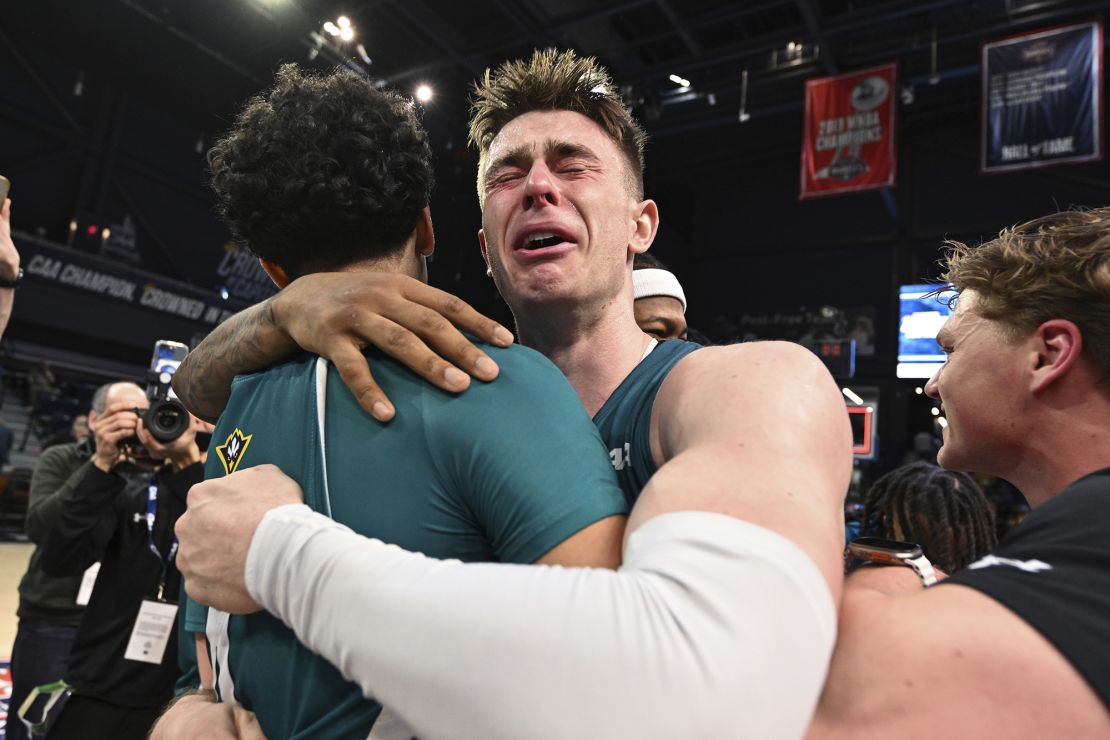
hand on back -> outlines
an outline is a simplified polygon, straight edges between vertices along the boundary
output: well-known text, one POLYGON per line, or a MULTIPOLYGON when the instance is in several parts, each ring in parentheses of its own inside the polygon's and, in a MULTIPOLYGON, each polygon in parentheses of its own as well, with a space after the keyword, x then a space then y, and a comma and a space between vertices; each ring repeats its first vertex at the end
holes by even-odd
POLYGON ((488 382, 496 377, 498 366, 459 331, 464 330, 493 345, 508 346, 514 337, 504 327, 478 313, 462 300, 405 275, 356 271, 343 273, 317 273, 298 278, 272 300, 272 320, 302 348, 330 360, 366 412, 383 421, 393 417, 394 408, 374 380, 363 351, 368 346, 375 346, 439 388, 456 393, 468 387, 471 376, 488 382))

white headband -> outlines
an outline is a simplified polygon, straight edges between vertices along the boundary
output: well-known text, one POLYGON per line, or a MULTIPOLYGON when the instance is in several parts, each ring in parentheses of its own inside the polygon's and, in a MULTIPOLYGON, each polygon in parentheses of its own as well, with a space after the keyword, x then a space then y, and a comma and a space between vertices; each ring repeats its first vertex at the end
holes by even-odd
POLYGON ((674 274, 667 270, 654 268, 633 270, 633 277, 634 299, 657 296, 665 296, 677 299, 681 303, 684 314, 687 308, 687 303, 682 287, 674 274))

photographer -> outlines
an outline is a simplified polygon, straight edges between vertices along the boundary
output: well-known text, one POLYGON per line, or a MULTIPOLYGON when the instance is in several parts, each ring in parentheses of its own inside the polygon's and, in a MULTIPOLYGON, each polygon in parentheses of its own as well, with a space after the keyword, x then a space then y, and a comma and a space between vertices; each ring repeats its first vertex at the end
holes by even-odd
POLYGON ((163 704, 170 699, 177 673, 175 612, 181 579, 174 563, 177 546, 172 528, 184 510, 187 490, 204 477, 193 423, 179 437, 161 444, 143 426, 139 413, 150 404, 141 388, 131 383, 116 383, 109 389, 104 413, 89 419, 96 446, 90 465, 61 505, 61 513, 43 542, 42 567, 50 575, 78 574, 99 559, 102 566, 73 646, 66 678, 74 691, 48 733, 48 738, 144 738, 163 704))

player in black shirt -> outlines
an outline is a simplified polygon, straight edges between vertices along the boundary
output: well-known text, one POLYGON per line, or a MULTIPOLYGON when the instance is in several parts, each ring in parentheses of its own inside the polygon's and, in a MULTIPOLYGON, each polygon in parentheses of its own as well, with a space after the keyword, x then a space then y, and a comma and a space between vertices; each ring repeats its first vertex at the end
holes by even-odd
POLYGON ((842 604, 839 643, 811 737, 1110 738, 1110 216, 1110 208, 1054 214, 1001 232, 998 238, 974 249, 954 243, 945 277, 961 293, 956 310, 937 337, 949 361, 928 383, 926 393, 942 401, 948 423, 938 461, 946 468, 990 473, 1011 482, 1023 493, 1034 511, 990 553, 935 587, 924 590, 909 568, 863 568, 848 579, 842 604))

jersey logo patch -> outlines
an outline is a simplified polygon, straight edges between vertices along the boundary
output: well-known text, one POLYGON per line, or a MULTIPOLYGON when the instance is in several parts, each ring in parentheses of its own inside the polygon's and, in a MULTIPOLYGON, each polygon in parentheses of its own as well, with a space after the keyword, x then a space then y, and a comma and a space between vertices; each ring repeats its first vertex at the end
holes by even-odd
POLYGON ((236 427, 223 444, 216 447, 216 452, 225 470, 225 474, 229 475, 236 471, 244 455, 253 435, 245 435, 236 427))
POLYGON ((993 555, 988 555, 973 563, 968 566, 968 570, 981 569, 994 566, 1010 566, 1025 572, 1034 573, 1051 570, 1052 566, 1038 559, 1024 560, 1020 560, 1000 557, 993 555))
POLYGON ((630 443, 626 442, 622 447, 614 448, 609 451, 609 454, 614 470, 619 471, 631 465, 630 447, 630 443))

